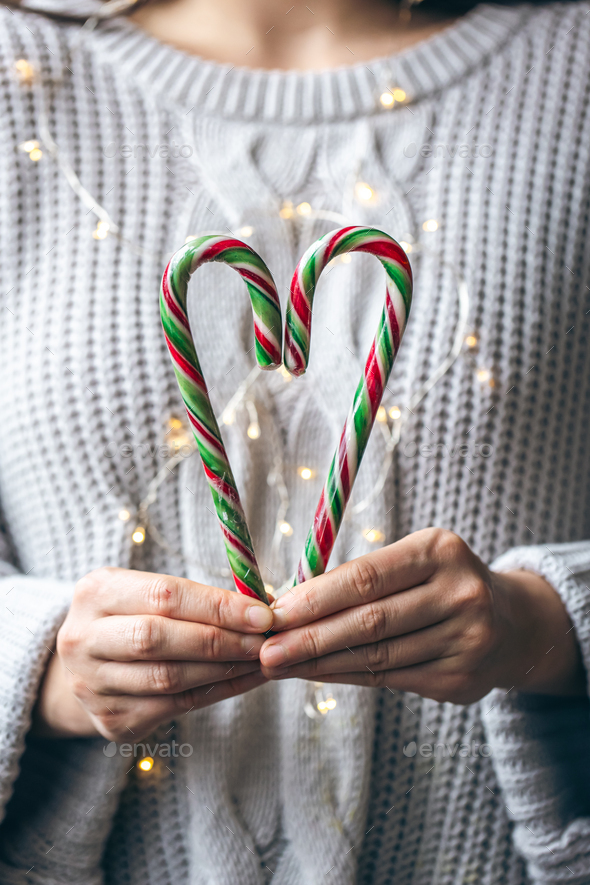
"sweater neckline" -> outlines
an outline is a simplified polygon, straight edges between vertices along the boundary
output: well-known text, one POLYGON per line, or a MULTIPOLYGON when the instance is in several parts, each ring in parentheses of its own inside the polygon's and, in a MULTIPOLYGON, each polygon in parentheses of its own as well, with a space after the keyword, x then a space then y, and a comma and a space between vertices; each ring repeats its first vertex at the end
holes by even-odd
POLYGON ((378 99, 386 89, 401 88, 406 94, 405 104, 410 104, 446 88, 483 63, 517 31, 532 12, 531 6, 505 7, 483 3, 439 33, 398 54, 335 69, 307 72, 251 69, 202 59, 159 41, 125 18, 113 20, 90 36, 88 47, 116 62, 125 74, 168 102, 206 114, 235 120, 284 123, 317 123, 351 119, 384 111, 378 99))

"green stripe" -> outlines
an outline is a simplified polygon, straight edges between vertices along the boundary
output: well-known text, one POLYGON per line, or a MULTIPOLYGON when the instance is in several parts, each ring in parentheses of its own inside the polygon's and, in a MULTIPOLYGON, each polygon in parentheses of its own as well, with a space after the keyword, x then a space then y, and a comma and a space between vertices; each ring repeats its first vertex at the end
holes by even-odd
POLYGON ((377 347, 380 355, 385 366, 385 373, 384 384, 386 384, 392 367, 395 355, 393 348, 393 342, 387 326, 387 312, 384 310, 381 316, 377 337, 377 347))
POLYGON ((367 238, 369 230, 371 238, 376 233, 386 236, 383 232, 371 230, 373 229, 362 228, 361 230, 353 231, 346 234, 339 240, 333 252, 333 257, 353 250, 367 238))
POLYGON ((412 296, 412 287, 407 272, 399 265, 388 262, 384 264, 388 276, 393 280, 401 295, 406 309, 406 315, 408 314, 411 306, 412 296))
POLYGON ((171 316, 162 317, 162 325, 167 335, 171 342, 184 358, 194 366, 202 374, 192 338, 186 335, 184 331, 175 321, 171 316))
POLYGON ((344 510, 344 503, 343 498, 337 483, 337 456, 335 455, 330 466, 328 477, 326 484, 326 496, 328 509, 333 513, 337 531, 342 521, 344 510))
POLYGON ((359 466, 365 450, 372 429, 371 412, 370 403, 365 385, 364 375, 360 381, 355 394, 353 409, 353 419, 355 432, 357 443, 357 467, 359 466))
MULTIPOLYGON (((190 270, 195 250, 194 248, 187 248, 187 250, 180 254, 177 261, 172 264, 170 270, 170 282, 184 311, 186 312, 186 304, 188 285, 191 275, 190 270)), ((194 246, 194 242, 189 245, 194 246)))
POLYGON ((198 439, 197 434, 194 434, 202 460, 209 470, 217 476, 220 477, 226 474, 226 481, 227 479, 227 462, 223 456, 215 454, 213 450, 207 447, 198 439))
POLYGON ((287 321, 289 328, 291 337, 295 343, 301 350, 304 355, 304 360, 307 361, 309 354, 309 336, 307 330, 293 310, 289 316, 288 314, 287 321))
POLYGON ((312 529, 308 536, 305 547, 305 555, 313 575, 318 574, 318 566, 322 565, 319 554, 319 551, 314 541, 314 534, 312 529))
MULTIPOLYGON (((242 511, 237 509, 233 506, 212 486, 211 490, 216 510, 221 522, 228 527, 241 543, 252 552, 252 543, 244 516, 242 511)), ((231 477, 222 469, 219 475, 235 489, 235 483, 232 475, 231 477)))
MULTIPOLYGON (((272 358, 258 340, 255 340, 255 353, 257 362, 261 368, 269 367, 274 365, 272 358)), ((280 350, 280 344, 279 347, 280 350)))
POLYGON ((279 343, 281 338, 281 315, 279 307, 269 294, 259 289, 253 284, 246 280, 246 285, 252 301, 252 305, 254 312, 272 332, 279 343))
MULTIPOLYGON (((245 247, 231 247, 222 250, 213 260, 230 264, 245 264, 258 270, 266 277, 268 271, 265 265, 257 254, 245 247)), ((239 268, 235 268, 239 274, 239 268)))
POLYGON ((233 573, 265 601, 267 599, 262 580, 256 573, 253 568, 244 562, 241 557, 232 550, 228 548, 227 553, 229 564, 233 573))

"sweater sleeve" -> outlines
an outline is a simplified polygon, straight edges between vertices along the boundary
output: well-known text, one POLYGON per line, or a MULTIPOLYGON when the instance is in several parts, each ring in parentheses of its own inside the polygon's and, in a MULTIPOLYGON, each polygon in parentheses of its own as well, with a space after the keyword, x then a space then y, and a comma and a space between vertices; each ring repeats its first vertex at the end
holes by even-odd
MULTIPOLYGON (((494 689, 482 702, 482 716, 508 817, 514 824, 515 846, 527 862, 529 876, 534 885, 567 882, 571 885, 588 885, 590 881, 590 702, 588 698, 559 698, 494 689)), ((513 548, 493 563, 492 570, 505 571, 522 568, 543 576, 559 593, 571 620, 582 652, 586 673, 590 675, 590 542, 513 548)))
POLYGON ((50 579, 35 578, 21 574, 11 562, 11 552, 7 538, 0 525, 0 595, 3 601, 4 610, 0 620, 0 659, 2 663, 0 670, 0 821, 3 817, 19 771, 19 761, 25 748, 25 738, 31 723, 31 716, 40 684, 57 632, 67 612, 73 590, 73 584, 50 579))

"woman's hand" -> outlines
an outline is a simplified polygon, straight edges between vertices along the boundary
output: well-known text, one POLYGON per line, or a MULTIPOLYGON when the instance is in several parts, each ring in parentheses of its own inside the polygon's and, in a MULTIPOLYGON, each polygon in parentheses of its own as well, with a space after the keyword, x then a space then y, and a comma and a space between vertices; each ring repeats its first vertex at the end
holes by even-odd
POLYGON ((56 651, 51 660, 36 708, 34 729, 37 734, 55 736, 90 736, 99 733, 109 740, 144 736, 165 720, 247 691, 267 681, 260 671, 258 656, 265 637, 261 634, 272 626, 273 615, 265 604, 237 593, 191 582, 180 578, 105 567, 87 575, 77 583, 71 608, 58 634, 56 651))
POLYGON ((274 603, 274 630, 282 631, 265 641, 260 656, 263 673, 270 678, 298 677, 332 683, 340 682, 409 691, 441 701, 465 704, 477 701, 495 687, 559 694, 585 693, 585 674, 573 628, 558 593, 541 577, 524 571, 501 574, 492 573, 459 537, 447 530, 428 529, 409 535, 398 542, 339 567, 288 592, 274 603))

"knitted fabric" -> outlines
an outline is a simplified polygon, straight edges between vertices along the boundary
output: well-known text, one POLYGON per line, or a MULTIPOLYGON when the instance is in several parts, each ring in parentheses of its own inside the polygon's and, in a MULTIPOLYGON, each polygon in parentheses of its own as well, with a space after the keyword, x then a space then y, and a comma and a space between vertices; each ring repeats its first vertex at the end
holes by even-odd
MULTIPOLYGON (((282 681, 162 725, 148 743, 190 745, 192 754, 161 756, 144 776, 129 757, 104 755, 104 740, 41 740, 27 735, 40 680, 77 579, 98 566, 138 567, 228 587, 222 542, 198 457, 185 458, 160 489, 150 517, 167 541, 133 548, 130 537, 138 505, 164 461, 169 418, 183 411, 157 314, 159 281, 166 261, 189 234, 240 229, 269 265, 285 304, 290 276, 303 249, 336 223, 305 215, 279 216, 284 201, 339 213, 421 247, 410 254, 417 280, 411 317, 383 404, 402 409, 449 352, 459 313, 456 273, 464 274, 470 295, 469 329, 477 338, 408 418, 383 492, 366 511, 346 517, 331 562, 336 564, 371 550, 366 530, 376 526, 389 543, 430 524, 455 530, 488 564, 535 569, 554 585, 568 609, 588 668, 590 664, 590 464, 588 438, 590 403, 588 218, 590 203, 590 7, 584 2, 536 8, 481 6, 436 37, 396 57, 321 73, 261 72, 204 62, 156 42, 124 19, 101 25, 75 50, 81 23, 13 9, 1 10, 0 297, 0 500, 5 543, 2 558, 0 797, 6 815, 0 830, 0 882, 45 885, 231 885, 345 883, 416 885, 590 883, 590 724, 587 699, 551 699, 495 690, 480 703, 461 708, 398 692, 333 686, 337 708, 319 721, 305 716, 309 687, 302 681, 282 681), (97 220, 78 199, 48 151, 35 163, 18 145, 39 138, 40 115, 86 189, 109 211, 123 238, 92 239, 97 220), (405 90, 408 102, 383 109, 378 96, 392 86, 405 90), (25 57, 36 69, 34 83, 21 82, 14 63, 25 57), (360 179, 374 189, 372 201, 357 200, 354 185, 360 179)), ((260 439, 248 439, 246 409, 223 432, 265 580, 277 585, 293 571, 382 307, 384 271, 367 255, 325 272, 315 300, 311 364, 305 377, 289 383, 278 373, 264 374, 250 390, 262 430, 260 439), (293 535, 272 547, 279 490, 266 482, 280 453, 293 535), (299 478, 301 464, 315 471, 308 483, 299 478)), ((206 266, 191 283, 193 331, 218 413, 253 366, 251 313, 242 281, 230 269, 206 266)), ((376 427, 355 486, 352 505, 368 494, 379 477, 386 443, 376 427)))

